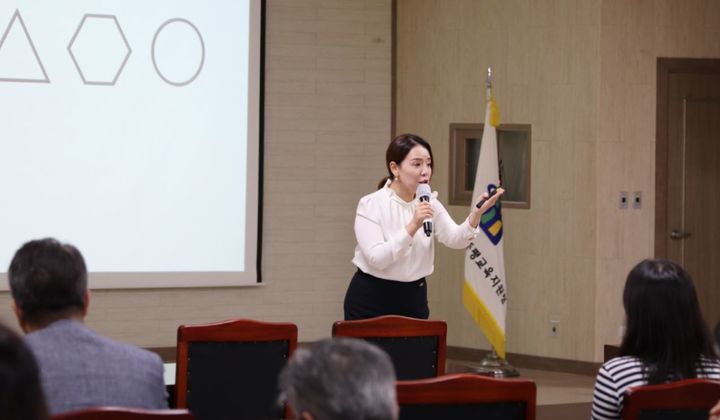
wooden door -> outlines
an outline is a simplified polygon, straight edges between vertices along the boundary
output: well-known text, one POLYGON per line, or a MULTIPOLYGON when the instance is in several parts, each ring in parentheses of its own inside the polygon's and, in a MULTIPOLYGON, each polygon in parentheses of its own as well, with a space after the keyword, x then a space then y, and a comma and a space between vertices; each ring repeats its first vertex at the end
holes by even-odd
POLYGON ((720 59, 658 59, 658 72, 656 170, 656 212, 655 247, 657 256, 681 263, 694 278, 703 312, 711 329, 720 321, 720 59))

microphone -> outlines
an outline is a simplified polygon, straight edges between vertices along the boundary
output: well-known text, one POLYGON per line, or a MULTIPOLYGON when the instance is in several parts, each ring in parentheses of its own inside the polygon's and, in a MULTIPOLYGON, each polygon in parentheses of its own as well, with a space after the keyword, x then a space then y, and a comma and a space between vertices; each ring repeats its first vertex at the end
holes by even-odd
MULTIPOLYGON (((419 184, 416 190, 416 196, 420 202, 429 202, 431 195, 431 187, 427 184, 419 184)), ((427 237, 431 236, 432 232, 432 219, 426 219, 423 223, 423 230, 427 237)))

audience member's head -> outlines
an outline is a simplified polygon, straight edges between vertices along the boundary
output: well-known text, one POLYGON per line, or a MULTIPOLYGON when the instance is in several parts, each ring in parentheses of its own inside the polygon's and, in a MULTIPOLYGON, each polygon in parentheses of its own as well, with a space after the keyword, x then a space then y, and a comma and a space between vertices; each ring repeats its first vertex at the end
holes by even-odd
POLYGON ((391 420, 397 418, 398 409, 396 400, 395 373, 389 356, 376 346, 363 340, 346 338, 323 339, 307 349, 298 349, 281 374, 280 385, 282 391, 298 419, 331 420, 391 420))
POLYGON ((48 411, 41 386, 38 367, 33 355, 18 335, 3 325, 0 325, 0 419, 7 420, 42 420, 48 418, 48 411))
POLYGON ((9 266, 8 277, 14 303, 14 308, 23 329, 27 332, 44 327, 51 323, 60 319, 82 319, 86 312, 89 298, 87 290, 87 272, 84 260, 78 249, 71 245, 61 243, 51 237, 25 243, 16 253, 9 266))
POLYGON ((709 358, 714 356, 708 327, 702 315, 693 282, 689 274, 679 265, 667 260, 647 259, 635 266, 628 275, 624 291, 623 300, 627 324, 619 354, 639 357, 648 367, 648 384, 665 383, 669 377, 676 380, 696 377, 696 364, 701 355, 709 358))

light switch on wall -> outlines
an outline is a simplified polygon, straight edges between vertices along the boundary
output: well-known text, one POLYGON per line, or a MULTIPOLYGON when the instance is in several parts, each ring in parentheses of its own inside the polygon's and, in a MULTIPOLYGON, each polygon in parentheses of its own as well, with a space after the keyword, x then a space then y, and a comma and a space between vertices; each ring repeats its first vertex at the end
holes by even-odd
POLYGON ((627 209, 628 207, 628 197, 629 195, 627 191, 621 191, 619 197, 619 208, 622 209, 627 209))
POLYGON ((632 195, 632 205, 634 209, 640 209, 642 205, 642 201, 641 192, 639 191, 635 191, 632 195))

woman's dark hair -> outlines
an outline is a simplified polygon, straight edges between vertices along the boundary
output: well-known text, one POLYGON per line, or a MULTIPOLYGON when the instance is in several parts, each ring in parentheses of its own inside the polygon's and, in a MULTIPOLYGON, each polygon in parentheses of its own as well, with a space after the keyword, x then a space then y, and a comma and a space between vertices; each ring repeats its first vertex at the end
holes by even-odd
POLYGON ((4 420, 44 420, 49 418, 48 411, 40 381, 38 366, 33 355, 20 337, 8 328, 0 324, 0 418, 4 420))
POLYGON ((620 348, 620 356, 634 356, 641 360, 646 367, 646 373, 649 385, 697 377, 697 365, 700 357, 714 358, 709 330, 701 312, 693 282, 689 274, 679 265, 670 261, 655 259, 646 259, 635 266, 628 275, 623 296, 623 303, 627 319, 627 327, 620 348))
POLYGON ((410 152, 410 150, 419 145, 427 149, 430 155, 431 161, 430 167, 433 169, 434 161, 431 147, 428 142, 419 136, 414 134, 402 134, 395 137, 390 143, 386 151, 386 165, 389 175, 383 178, 378 185, 378 190, 384 186, 388 179, 394 179, 393 173, 390 169, 390 163, 394 162, 398 165, 400 165, 410 152))

